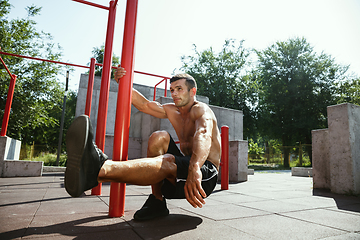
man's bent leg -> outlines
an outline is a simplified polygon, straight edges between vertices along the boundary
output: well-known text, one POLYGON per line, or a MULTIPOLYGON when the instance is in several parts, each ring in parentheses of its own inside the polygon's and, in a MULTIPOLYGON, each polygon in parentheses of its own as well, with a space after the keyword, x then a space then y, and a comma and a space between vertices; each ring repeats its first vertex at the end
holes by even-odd
MULTIPOLYGON (((148 140, 147 157, 154 157, 158 156, 163 155, 167 152, 170 140, 170 136, 168 132, 164 131, 157 131, 153 133, 152 134, 148 140)), ((151 185, 152 191, 152 193, 155 197, 156 198, 160 200, 163 200, 163 195, 162 197, 161 189, 163 182, 164 179, 162 179, 159 182, 151 185)), ((174 162, 175 164, 175 158, 174 160, 173 158, 174 162)), ((174 180, 175 182, 175 177, 174 180)))

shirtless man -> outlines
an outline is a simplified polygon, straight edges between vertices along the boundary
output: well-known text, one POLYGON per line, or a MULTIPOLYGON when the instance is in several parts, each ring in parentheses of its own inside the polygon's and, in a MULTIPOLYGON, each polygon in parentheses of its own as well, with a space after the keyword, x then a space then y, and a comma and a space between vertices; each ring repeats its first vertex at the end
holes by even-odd
MULTIPOLYGON (((151 185, 152 193, 141 209, 134 214, 134 220, 147 220, 170 214, 165 199, 184 198, 194 207, 202 207, 205 203, 204 198, 210 195, 216 185, 220 160, 221 148, 220 135, 215 115, 206 104, 196 101, 196 83, 193 77, 187 74, 178 74, 170 79, 170 90, 174 103, 160 105, 158 102, 148 100, 134 88, 132 92, 132 103, 138 110, 158 118, 168 118, 175 130, 180 142, 180 151, 167 131, 155 131, 150 137, 148 143, 147 158, 125 161, 115 161, 107 160, 107 156, 100 151, 94 144, 91 124, 89 118, 83 115, 74 120, 67 133, 67 151, 68 155, 67 168, 65 174, 65 187, 69 194, 74 197, 80 196, 83 192, 97 186, 98 182, 119 182, 140 185, 151 185)), ((115 74, 115 79, 117 83, 127 72, 119 66, 115 74)))

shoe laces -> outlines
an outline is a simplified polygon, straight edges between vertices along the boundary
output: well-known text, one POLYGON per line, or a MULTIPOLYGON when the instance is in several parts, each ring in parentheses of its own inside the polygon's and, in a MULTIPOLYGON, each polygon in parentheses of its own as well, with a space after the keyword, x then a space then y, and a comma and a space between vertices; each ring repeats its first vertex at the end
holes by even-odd
POLYGON ((99 157, 99 160, 100 158, 103 162, 108 159, 108 156, 104 153, 103 152, 99 147, 98 149, 98 147, 95 143, 94 141, 93 144, 97 153, 99 157))

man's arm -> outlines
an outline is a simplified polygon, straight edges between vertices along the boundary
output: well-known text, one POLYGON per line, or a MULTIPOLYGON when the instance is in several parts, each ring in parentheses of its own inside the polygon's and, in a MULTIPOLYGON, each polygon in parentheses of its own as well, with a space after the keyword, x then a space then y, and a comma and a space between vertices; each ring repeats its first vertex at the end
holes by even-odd
POLYGON ((209 156, 212 138, 213 119, 211 117, 210 113, 206 111, 205 107, 198 107, 195 109, 195 125, 196 129, 193 140, 193 144, 192 155, 190 161, 187 180, 184 189, 186 198, 189 203, 194 207, 201 207, 205 202, 203 198, 207 197, 205 192, 201 186, 202 174, 200 170, 201 167, 205 162, 209 156))
MULTIPOLYGON (((148 114, 158 118, 167 118, 167 116, 166 112, 161 104, 155 101, 150 101, 144 97, 141 93, 134 89, 132 89, 132 104, 140 111, 148 114)), ((121 78, 126 74, 126 70, 123 68, 119 66, 116 71, 114 75, 115 76, 115 80, 118 84, 120 78, 121 78)))

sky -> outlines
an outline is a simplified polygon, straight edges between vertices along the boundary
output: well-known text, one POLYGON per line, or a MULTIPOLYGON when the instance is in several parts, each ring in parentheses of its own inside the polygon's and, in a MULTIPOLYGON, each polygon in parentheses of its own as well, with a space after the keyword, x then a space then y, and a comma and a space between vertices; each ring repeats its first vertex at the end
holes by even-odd
MULTIPOLYGON (((317 53, 323 52, 334 57, 337 63, 350 66, 349 72, 360 76, 360 0, 220 0, 139 0, 137 20, 135 51, 135 70, 170 77, 174 73, 179 73, 182 65, 181 56, 194 55, 194 43, 199 51, 205 50, 211 47, 216 51, 220 51, 226 39, 244 40, 244 47, 262 50, 278 41, 284 41, 296 37, 305 37, 317 53)), ((52 34, 54 42, 60 44, 63 54, 62 61, 86 66, 91 60, 93 47, 100 47, 105 41, 108 11, 69 0, 9 0, 13 6, 8 19, 23 18, 27 17, 26 6, 34 5, 42 8, 41 15, 34 18, 37 23, 37 29, 52 34)), ((119 0, 117 9, 113 51, 115 55, 121 57, 122 41, 126 4, 126 0, 119 0)), ((75 68, 70 74, 69 85, 70 89, 77 90, 81 74, 88 70, 81 68, 75 68)), ((135 74, 134 83, 143 84, 153 86, 162 79, 151 77, 145 77, 135 74)), ((101 5, 109 6, 109 0, 87 0, 101 5)), ((58 79, 65 82, 65 74, 58 79)))

